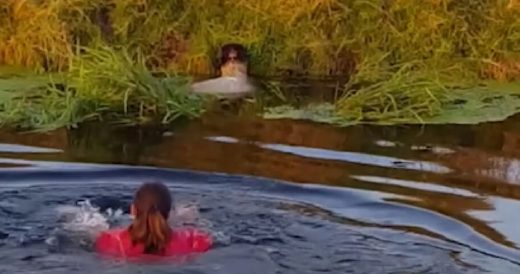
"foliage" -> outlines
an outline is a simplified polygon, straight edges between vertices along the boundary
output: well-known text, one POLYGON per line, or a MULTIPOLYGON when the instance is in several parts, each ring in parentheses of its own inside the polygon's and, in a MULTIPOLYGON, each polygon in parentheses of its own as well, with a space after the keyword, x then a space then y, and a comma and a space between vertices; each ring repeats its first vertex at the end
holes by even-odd
POLYGON ((49 130, 65 126, 73 126, 82 121, 94 119, 115 119, 126 122, 137 123, 161 117, 161 122, 167 123, 181 117, 193 118, 199 116, 202 112, 204 101, 196 95, 187 92, 189 81, 185 78, 177 76, 171 76, 159 78, 152 75, 142 61, 133 61, 124 50, 118 51, 104 47, 97 49, 85 49, 83 54, 72 59, 69 72, 60 78, 61 81, 55 83, 42 80, 42 76, 27 75, 23 77, 5 79, 0 85, 4 87, 0 92, 0 123, 4 125, 15 125, 19 127, 42 130, 49 130))
POLYGON ((428 67, 440 70, 450 69, 451 73, 465 78, 481 76, 496 79, 513 79, 519 77, 520 27, 520 5, 514 0, 487 0, 483 1, 463 0, 407 0, 391 1, 369 0, 268 0, 264 1, 242 0, 203 0, 199 1, 179 0, 122 0, 114 1, 92 0, 57 0, 53 1, 7 0, 0 8, 0 63, 64 69, 75 52, 74 47, 78 44, 91 47, 101 40, 144 54, 149 64, 177 71, 206 74, 212 72, 212 57, 219 46, 227 42, 241 42, 250 49, 254 71, 263 74, 297 73, 304 74, 350 74, 363 63, 378 63, 377 72, 386 72, 399 63, 422 62, 428 67))
MULTIPOLYGON (((147 70, 163 70, 178 74, 212 74, 215 53, 222 44, 232 42, 243 43, 250 50, 252 74, 265 76, 302 75, 338 75, 348 80, 343 96, 334 105, 334 115, 346 121, 394 123, 404 121, 424 122, 449 108, 449 94, 455 90, 473 90, 484 80, 507 82, 520 80, 520 7, 517 0, 311 0, 108 0, 4 0, 0 5, 0 64, 24 66, 37 71, 52 71, 76 74, 76 91, 83 96, 71 96, 86 110, 78 113, 92 113, 115 107, 121 114, 129 110, 136 117, 156 113, 165 113, 165 121, 178 115, 194 116, 199 103, 191 106, 192 98, 176 97, 168 87, 175 86, 182 90, 185 85, 184 78, 176 77, 160 80, 153 78, 147 70), (105 44, 114 49, 125 48, 121 61, 106 52, 91 61, 95 53, 84 59, 84 48, 96 49, 105 44), (134 70, 123 70, 115 63, 126 64, 132 60, 134 70), (125 79, 128 83, 107 80, 111 77, 125 79), (164 105, 161 98, 176 98, 164 105), (143 104, 125 104, 138 101, 143 99, 143 104), (97 73, 93 67, 102 62, 97 73), (134 88, 130 94, 124 91, 129 87, 134 88)), ((53 95, 64 99, 67 91, 53 95)))
POLYGON ((406 124, 476 124, 486 122, 491 122, 500 121, 520 112, 520 87, 519 83, 511 84, 486 83, 486 85, 469 89, 462 89, 452 90, 446 93, 440 110, 430 115, 419 116, 411 115, 375 117, 374 119, 361 119, 357 116, 346 116, 342 115, 335 105, 328 103, 312 104, 302 108, 296 108, 286 105, 279 106, 268 108, 262 116, 267 119, 302 119, 341 126, 348 126, 356 124, 372 124, 383 125, 406 124))
POLYGON ((391 121, 396 122, 402 119, 407 120, 412 117, 420 121, 425 117, 431 116, 440 112, 445 98, 449 92, 448 88, 439 81, 434 74, 416 73, 412 72, 413 69, 419 69, 411 64, 398 65, 398 72, 386 74, 387 79, 380 79, 376 82, 363 85, 356 89, 355 86, 366 81, 363 73, 356 74, 346 87, 346 93, 336 102, 337 114, 347 119, 355 121, 391 121))
POLYGON ((192 118, 198 116, 201 112, 203 102, 201 98, 189 92, 190 82, 187 78, 177 76, 155 77, 146 67, 143 58, 138 58, 134 62, 125 49, 117 51, 107 47, 102 47, 98 49, 85 49, 82 55, 73 59, 68 76, 67 86, 75 91, 75 97, 85 102, 89 102, 98 111, 106 110, 117 111, 127 114, 130 112, 135 114, 137 119, 162 115, 162 122, 169 122, 181 116, 192 118))

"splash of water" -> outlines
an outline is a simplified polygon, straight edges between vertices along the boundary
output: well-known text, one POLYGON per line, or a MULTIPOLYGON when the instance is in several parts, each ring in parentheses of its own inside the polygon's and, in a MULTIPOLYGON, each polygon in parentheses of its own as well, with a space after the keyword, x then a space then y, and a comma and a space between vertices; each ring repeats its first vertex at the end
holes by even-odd
POLYGON ((90 200, 78 201, 78 206, 61 206, 55 209, 58 211, 60 221, 62 224, 62 229, 71 232, 83 232, 95 237, 101 232, 110 228, 112 224, 119 221, 124 217, 122 209, 113 210, 112 208, 108 208, 104 213, 101 213, 99 208, 91 204, 90 200))
MULTIPOLYGON (((100 207, 93 206, 89 199, 77 202, 77 206, 60 206, 56 208, 59 225, 47 239, 46 243, 51 250, 59 250, 66 243, 78 244, 84 248, 91 249, 96 238, 100 233, 114 227, 118 227, 131 222, 132 216, 128 214, 124 214, 122 209, 118 208, 116 209, 108 208, 103 212, 100 211, 100 207)), ((206 219, 201 217, 198 205, 194 204, 181 204, 176 206, 170 213, 169 224, 173 227, 193 226, 206 231, 212 235, 216 242, 226 245, 230 243, 230 237, 218 231, 214 228, 213 223, 206 219)))
POLYGON ((58 221, 60 225, 56 228, 46 240, 46 243, 51 250, 57 250, 67 243, 79 244, 81 247, 91 248, 97 236, 103 231, 108 230, 111 226, 127 219, 122 210, 109 208, 104 212, 100 212, 100 209, 92 204, 90 200, 78 201, 76 206, 60 206, 55 209, 58 214, 58 221))
POLYGON ((198 205, 194 204, 185 204, 183 205, 177 205, 174 210, 172 210, 170 214, 170 218, 169 222, 171 226, 176 227, 180 227, 184 226, 189 225, 193 226, 205 231, 210 234, 213 238, 216 244, 229 245, 231 242, 231 237, 223 232, 218 230, 211 221, 200 216, 200 211, 198 205))

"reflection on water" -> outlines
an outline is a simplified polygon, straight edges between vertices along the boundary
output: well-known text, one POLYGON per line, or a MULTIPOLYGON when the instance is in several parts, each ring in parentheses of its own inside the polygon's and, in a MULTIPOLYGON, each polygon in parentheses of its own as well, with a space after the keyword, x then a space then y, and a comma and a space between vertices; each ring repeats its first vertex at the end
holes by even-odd
POLYGON ((0 144, 0 152, 7 153, 59 153, 63 151, 60 149, 50 149, 46 148, 29 146, 13 144, 0 144))
MULTIPOLYGON (((520 260, 520 238, 519 234, 520 220, 516 216, 520 208, 520 131, 515 128, 515 117, 503 123, 493 123, 474 126, 378 127, 361 126, 346 128, 337 128, 312 123, 279 120, 267 121, 251 118, 223 117, 206 117, 199 121, 182 124, 174 128, 120 128, 97 124, 70 131, 61 130, 51 134, 34 133, 18 135, 7 132, 0 132, 0 164, 5 171, 36 164, 45 165, 46 161, 63 162, 89 162, 145 165, 264 177, 299 183, 310 187, 315 184, 339 187, 354 193, 378 197, 389 207, 353 204, 342 212, 352 219, 367 224, 395 227, 460 243, 493 254, 501 253, 520 260), (415 208, 420 211, 407 211, 407 216, 400 216, 401 207, 415 208), (453 221, 462 224, 455 232, 453 221), (443 222, 433 215, 444 216, 443 222)), ((323 188, 310 188, 317 193, 323 188)), ((334 204, 328 204, 327 208, 334 208, 334 204)))
MULTIPOLYGON (((214 249, 191 264, 181 266, 173 265, 124 265, 100 260, 84 248, 78 248, 76 242, 66 242, 55 239, 60 233, 52 233, 57 216, 49 214, 61 204, 68 205, 94 197, 98 200, 93 202, 112 206, 128 208, 133 190, 140 182, 140 176, 150 176, 153 170, 112 170, 110 179, 95 180, 100 176, 93 171, 88 178, 76 179, 72 174, 67 178, 56 179, 43 171, 36 178, 31 186, 17 186, 20 180, 27 180, 31 175, 18 173, 6 186, 0 187, 0 198, 9 202, 0 205, 0 227, 7 236, 6 246, 0 246, 0 273, 92 273, 93 268, 98 273, 213 273, 231 274, 248 273, 350 273, 485 273, 489 266, 504 273, 511 273, 518 266, 469 249, 465 246, 373 226, 360 225, 321 208, 275 199, 267 199, 259 194, 301 197, 307 192, 301 186, 287 185, 254 179, 248 180, 251 184, 243 184, 247 180, 225 176, 211 176, 212 183, 204 183, 204 175, 197 176, 178 172, 164 172, 154 174, 172 188, 179 203, 194 202, 201 205, 203 218, 210 220, 207 226, 220 235, 214 249), (182 182, 178 179, 192 177, 182 182), (51 246, 51 252, 47 251, 47 245, 51 246), (268 185, 270 189, 264 189, 263 185, 268 185)), ((324 192, 321 198, 340 204, 343 197, 324 192)), ((359 202, 370 200, 356 195, 349 196, 359 202)))

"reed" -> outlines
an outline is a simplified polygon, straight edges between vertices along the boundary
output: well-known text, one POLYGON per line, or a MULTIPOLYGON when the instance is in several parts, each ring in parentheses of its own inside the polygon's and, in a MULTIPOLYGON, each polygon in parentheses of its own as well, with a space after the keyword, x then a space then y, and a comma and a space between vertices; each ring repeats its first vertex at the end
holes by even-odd
POLYGON ((6 0, 0 8, 0 63, 64 70, 74 54, 74 45, 91 46, 102 40, 143 53, 150 63, 162 68, 189 73, 207 74, 212 72, 212 56, 221 44, 232 41, 245 44, 251 50, 253 67, 258 74, 294 73, 299 74, 351 74, 360 63, 380 59, 382 69, 392 64, 422 61, 434 68, 445 69, 460 63, 458 74, 504 79, 518 78, 520 23, 517 19, 520 14, 520 9, 516 0, 486 0, 482 1, 460 0, 407 0, 391 1, 369 0, 268 0, 264 1, 242 0, 203 0, 199 1, 177 0, 122 0, 118 1, 86 0, 58 0, 54 1, 6 0))
MULTIPOLYGON (((0 5, 0 63, 25 66, 40 71, 75 71, 70 66, 81 48, 96 48, 102 43, 114 48, 125 48, 129 58, 134 61, 139 59, 150 70, 164 70, 177 74, 211 74, 213 70, 213 57, 221 44, 229 42, 243 43, 251 52, 252 74, 266 76, 289 75, 339 75, 350 80, 344 88, 345 94, 335 105, 337 113, 354 120, 393 119, 430 116, 443 110, 445 94, 454 85, 474 86, 485 80, 508 82, 520 80, 520 19, 520 5, 517 0, 398 0, 392 1, 370 0, 178 0, 122 0, 114 1, 92 0, 57 0, 53 1, 7 0, 0 5)), ((99 91, 90 91, 91 95, 101 96, 99 91)), ((185 109, 178 113, 190 113, 185 109)))
POLYGON ((14 125, 25 129, 50 130, 67 126, 74 126, 81 122, 92 119, 131 123, 153 122, 160 118, 158 122, 168 123, 181 117, 190 118, 198 117, 202 113, 204 100, 200 97, 188 91, 190 80, 184 77, 173 75, 159 78, 154 76, 145 66, 143 58, 132 59, 125 49, 115 50, 109 47, 101 46, 97 48, 81 48, 83 53, 72 58, 68 66, 69 71, 63 75, 58 83, 49 83, 45 82, 23 89, 26 85, 0 93, 0 124, 8 126, 14 125))
POLYGON ((358 84, 369 80, 362 77, 362 73, 357 75, 347 84, 345 94, 336 102, 336 114, 349 120, 369 122, 372 121, 391 121, 394 123, 399 122, 400 119, 407 120, 411 117, 421 121, 424 117, 428 117, 436 114, 442 111, 443 104, 448 98, 449 89, 432 73, 431 74, 412 72, 415 70, 426 71, 420 68, 411 63, 399 65, 396 72, 390 73, 384 78, 370 84, 362 85, 358 88, 353 88, 358 84))

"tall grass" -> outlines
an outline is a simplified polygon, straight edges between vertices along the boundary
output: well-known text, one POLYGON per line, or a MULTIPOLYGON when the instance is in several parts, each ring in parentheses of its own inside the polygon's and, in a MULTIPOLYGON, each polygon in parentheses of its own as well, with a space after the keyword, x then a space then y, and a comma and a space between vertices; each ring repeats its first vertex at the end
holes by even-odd
POLYGON ((74 126, 83 121, 95 119, 106 119, 129 123, 139 123, 149 121, 156 121, 159 116, 161 123, 168 123, 181 117, 192 118, 197 117, 202 113, 204 100, 192 93, 188 92, 189 84, 189 79, 174 75, 159 78, 154 76, 146 67, 142 58, 135 60, 123 49, 117 50, 107 47, 82 49, 83 53, 71 59, 68 71, 58 84, 34 86, 26 90, 14 89, 0 92, 0 124, 9 126, 14 125, 25 129, 48 130, 68 126, 74 126))
POLYGON ((0 63, 11 65, 21 65, 33 68, 39 71, 46 70, 65 70, 73 54, 73 46, 76 42, 74 38, 80 39, 78 31, 87 32, 91 38, 95 36, 95 29, 88 17, 88 13, 93 10, 104 1, 98 0, 87 1, 71 0, 41 1, 26 0, 4 0, 0 5, 0 57, 0 63))
POLYGON ((298 73, 305 74, 350 74, 360 64, 379 59, 382 71, 396 64, 421 61, 437 69, 449 69, 461 76, 507 79, 517 78, 520 47, 520 8, 516 0, 400 0, 396 1, 362 0, 270 0, 263 1, 243 0, 122 0, 114 1, 92 0, 57 0, 53 1, 6 0, 0 6, 0 62, 55 69, 64 69, 74 54, 74 45, 90 46, 103 38, 114 45, 123 45, 135 52, 143 52, 150 64, 177 71, 206 74, 212 72, 212 56, 221 44, 232 41, 242 43, 250 48, 254 71, 260 74, 298 73))
POLYGON ((369 122, 372 121, 391 121, 395 123, 401 119, 406 122, 411 117, 421 120, 425 117, 434 115, 442 111, 443 103, 448 97, 449 89, 432 73, 426 74, 427 69, 422 69, 411 63, 399 65, 397 71, 387 74, 386 77, 367 85, 360 85, 358 89, 353 87, 367 80, 361 77, 363 74, 356 75, 347 85, 345 94, 340 98, 336 104, 336 113, 348 120, 369 122), (413 72, 414 69, 422 71, 422 73, 413 72))
POLYGON ((22 65, 39 70, 67 71, 79 47, 95 47, 101 43, 126 48, 130 59, 140 59, 150 69, 161 69, 176 73, 209 74, 213 72, 213 57, 222 43, 235 42, 244 44, 250 49, 252 73, 259 75, 341 75, 351 80, 345 88, 346 94, 336 105, 339 114, 358 119, 383 119, 389 115, 393 117, 430 115, 441 110, 443 95, 453 83, 474 84, 482 80, 515 81, 520 79, 520 7, 517 0, 396 0, 392 1, 370 0, 142 0, 57 0, 51 1, 7 0, 0 4, 0 63, 22 65))
POLYGON ((165 77, 155 77, 147 68, 144 59, 140 57, 132 58, 125 49, 117 50, 107 47, 87 48, 81 56, 74 58, 71 64, 66 85, 75 91, 75 96, 81 100, 92 103, 95 108, 100 111, 105 109, 122 113, 126 116, 133 115, 139 120, 158 116, 162 117, 162 122, 169 122, 182 116, 191 118, 196 117, 200 114, 202 108, 203 100, 195 94, 189 92, 190 82, 188 78, 172 75, 165 77))

